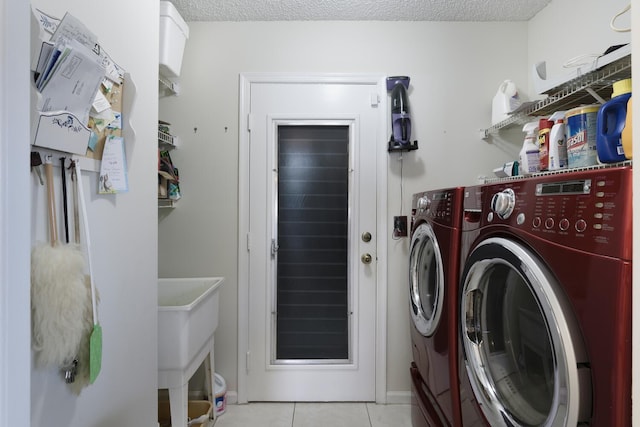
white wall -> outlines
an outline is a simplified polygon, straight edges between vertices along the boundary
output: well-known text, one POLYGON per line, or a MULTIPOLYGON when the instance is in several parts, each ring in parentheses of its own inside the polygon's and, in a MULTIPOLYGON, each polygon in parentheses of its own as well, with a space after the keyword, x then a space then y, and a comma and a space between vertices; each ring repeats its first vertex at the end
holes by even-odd
MULTIPOLYGON (((136 95, 131 111, 124 111, 126 148, 130 191, 126 194, 97 196, 97 173, 83 173, 93 247, 94 277, 100 293, 99 315, 103 330, 103 347, 102 370, 95 383, 84 390, 79 397, 70 392, 56 369, 31 369, 31 425, 80 427, 95 426, 157 426, 157 216, 156 197, 157 141, 157 118, 158 28, 159 4, 157 0, 141 0, 133 2, 122 0, 100 3, 77 0, 40 0, 33 3, 47 13, 61 18, 67 10, 78 18, 96 34, 102 46, 131 76, 124 90, 136 95)), ((34 242, 47 240, 45 191, 31 178, 32 204, 31 226, 34 242)), ((59 169, 55 168, 54 175, 59 176, 59 169)), ((28 68, 21 71, 27 76, 28 68)))
MULTIPOLYGON (((527 23, 331 22, 273 22, 213 23, 191 22, 180 81, 182 94, 160 100, 160 118, 172 123, 172 130, 181 137, 182 146, 171 154, 180 171, 183 198, 174 211, 161 213, 159 228, 159 276, 166 277, 221 275, 227 278, 221 293, 221 319, 216 335, 216 370, 225 376, 229 390, 237 390, 237 300, 238 82, 240 72, 379 73, 411 76, 410 100, 414 140, 418 139, 420 150, 404 155, 401 184, 399 154, 389 155, 389 180, 387 224, 391 225, 393 215, 410 214, 411 196, 416 191, 475 183, 479 174, 488 175, 495 166, 517 158, 520 142, 509 143, 498 137, 489 143, 480 139, 479 129, 490 126, 491 99, 504 78, 525 82, 527 77, 527 23)), ((389 240, 388 268, 388 316, 387 388, 390 393, 410 391, 408 369, 411 358, 407 287, 408 239, 389 240)))
MULTIPOLYGON (((631 33, 620 33, 612 31, 609 25, 612 18, 628 4, 630 0, 610 0, 606 1, 592 0, 552 0, 549 5, 529 21, 528 54, 529 71, 537 61, 547 61, 547 79, 562 75, 572 70, 563 68, 563 64, 569 60, 588 54, 603 54, 608 47, 631 42, 631 33)), ((630 27, 630 13, 626 13, 615 22, 617 27, 626 28, 630 27)), ((530 86, 530 93, 534 93, 532 86, 530 86)))
POLYGON ((0 236, 0 336, 0 426, 30 425, 30 341, 29 282, 30 232, 27 218, 29 214, 29 198, 24 196, 29 192, 29 173, 26 166, 29 154, 28 144, 23 142, 29 140, 29 89, 26 71, 29 65, 28 46, 29 29, 27 25, 29 14, 28 3, 0 0, 0 91, 2 103, 0 107, 0 236))

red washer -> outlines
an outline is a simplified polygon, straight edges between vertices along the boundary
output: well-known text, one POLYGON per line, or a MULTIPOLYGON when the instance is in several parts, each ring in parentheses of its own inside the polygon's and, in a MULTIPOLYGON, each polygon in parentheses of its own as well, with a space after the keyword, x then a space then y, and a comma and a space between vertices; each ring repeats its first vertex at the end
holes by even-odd
POLYGON ((414 405, 412 419, 414 427, 460 425, 457 369, 449 369, 457 364, 457 342, 456 315, 459 262, 459 245, 463 192, 462 187, 417 193, 413 197, 411 226, 410 264, 409 268, 410 290, 411 332, 414 362, 411 370, 414 405))
POLYGON ((631 371, 632 169, 626 166, 582 170, 559 174, 549 174, 467 188, 464 206, 461 256, 464 260, 460 280, 459 333, 460 357, 459 362, 461 413, 464 426, 631 426, 631 371))

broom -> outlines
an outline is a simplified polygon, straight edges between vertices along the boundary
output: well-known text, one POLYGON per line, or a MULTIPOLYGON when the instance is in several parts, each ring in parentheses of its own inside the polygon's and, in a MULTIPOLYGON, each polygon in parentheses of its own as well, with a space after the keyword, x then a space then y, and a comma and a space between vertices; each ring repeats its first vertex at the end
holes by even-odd
POLYGON ((69 365, 73 361, 81 341, 84 328, 83 319, 88 299, 88 293, 85 285, 84 258, 78 246, 72 244, 62 245, 58 241, 53 179, 53 167, 49 155, 45 162, 45 170, 47 189, 49 233, 50 242, 36 245, 32 251, 31 262, 32 341, 36 365, 40 367, 69 365))

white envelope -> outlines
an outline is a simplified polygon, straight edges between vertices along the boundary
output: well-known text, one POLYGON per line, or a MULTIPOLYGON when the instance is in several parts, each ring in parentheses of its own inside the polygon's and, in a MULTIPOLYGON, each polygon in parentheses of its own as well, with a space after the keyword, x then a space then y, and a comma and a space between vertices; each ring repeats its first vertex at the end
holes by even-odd
POLYGON ((41 112, 37 120, 33 145, 85 156, 87 151, 91 130, 86 127, 75 115, 66 111, 41 112))

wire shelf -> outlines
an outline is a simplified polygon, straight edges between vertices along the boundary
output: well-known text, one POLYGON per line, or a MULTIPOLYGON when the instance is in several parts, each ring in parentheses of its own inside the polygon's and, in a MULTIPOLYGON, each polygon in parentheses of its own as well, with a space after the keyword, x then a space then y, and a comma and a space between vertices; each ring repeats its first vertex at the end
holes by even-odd
POLYGON ((620 80, 631 78, 631 55, 629 54, 595 70, 570 80, 549 91, 550 95, 544 99, 527 105, 508 118, 484 130, 485 139, 502 129, 518 125, 522 125, 539 117, 545 117, 557 111, 565 111, 586 104, 592 104, 599 101, 611 99, 613 83, 620 80))
POLYGON ((498 178, 485 178, 483 183, 485 184, 496 183, 519 180, 534 177, 554 175, 562 175, 574 172, 586 171, 590 170, 623 167, 633 167, 633 160, 627 160, 627 161, 605 164, 600 164, 577 168, 573 168, 541 172, 528 175, 521 175, 498 178))
POLYGON ((175 206, 175 200, 167 198, 158 198, 158 208, 174 208, 175 206))
POLYGON ((159 130, 158 133, 158 143, 161 148, 168 149, 172 149, 176 147, 178 138, 177 137, 165 132, 159 130))
POLYGON ((175 82, 159 74, 159 93, 161 97, 163 96, 178 95, 180 92, 180 87, 178 82, 175 82))

